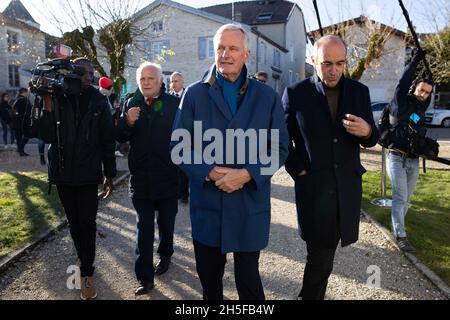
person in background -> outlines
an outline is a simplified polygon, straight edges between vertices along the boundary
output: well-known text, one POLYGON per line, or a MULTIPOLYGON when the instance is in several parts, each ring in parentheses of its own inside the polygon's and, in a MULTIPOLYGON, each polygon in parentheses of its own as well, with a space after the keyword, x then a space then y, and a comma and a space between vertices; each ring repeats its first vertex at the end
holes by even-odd
POLYGON ((10 131, 10 142, 12 146, 14 143, 14 134, 10 127, 11 121, 11 104, 10 106, 9 101, 10 99, 9 94, 5 93, 4 92, 1 96, 0 103, 0 121, 2 126, 3 136, 4 148, 8 150, 8 131, 10 131))
MULTIPOLYGON (((116 107, 116 95, 112 92, 114 83, 112 80, 106 77, 101 77, 99 80, 99 91, 106 97, 107 97, 109 108, 110 106, 111 113, 113 117, 113 121, 117 120, 118 107, 116 107)), ((124 155, 120 150, 120 145, 117 141, 116 143, 115 150, 115 156, 118 157, 124 157, 124 155)))
MULTIPOLYGON (((173 72, 170 78, 170 94, 171 94, 181 99, 185 91, 184 84, 184 80, 182 74, 179 72, 173 72)), ((184 171, 180 169, 179 172, 180 185, 178 198, 180 199, 182 203, 187 204, 189 201, 189 181, 188 177, 184 171)))
POLYGON ((268 82, 268 75, 267 73, 263 71, 258 71, 260 72, 257 72, 254 76, 255 79, 262 83, 263 83, 267 84, 268 82))
POLYGON ((14 131, 17 144, 17 151, 21 157, 24 156, 30 156, 24 150, 29 138, 26 134, 26 128, 24 128, 24 120, 27 114, 27 110, 31 107, 28 99, 29 90, 25 88, 20 88, 18 95, 14 102, 12 106, 12 119, 11 126, 14 131))

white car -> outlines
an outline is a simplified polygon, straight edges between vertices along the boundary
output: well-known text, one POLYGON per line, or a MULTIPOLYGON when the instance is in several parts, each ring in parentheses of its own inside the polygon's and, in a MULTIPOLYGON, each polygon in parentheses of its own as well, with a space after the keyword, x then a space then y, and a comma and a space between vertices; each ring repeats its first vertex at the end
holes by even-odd
POLYGON ((426 124, 436 126, 441 126, 445 128, 450 128, 450 109, 446 109, 442 108, 435 106, 437 107, 428 110, 425 115, 425 120, 426 124))
POLYGON ((374 121, 377 126, 378 126, 378 123, 381 116, 381 114, 385 106, 386 106, 390 103, 388 102, 383 102, 380 101, 376 102, 372 102, 372 109, 374 121))

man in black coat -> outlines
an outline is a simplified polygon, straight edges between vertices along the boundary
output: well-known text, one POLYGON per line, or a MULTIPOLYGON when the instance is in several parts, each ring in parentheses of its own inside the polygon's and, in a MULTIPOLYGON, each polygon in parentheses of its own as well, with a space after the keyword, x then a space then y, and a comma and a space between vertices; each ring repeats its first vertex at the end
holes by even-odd
POLYGON ((24 151, 26 143, 28 142, 29 138, 26 124, 24 127, 24 122, 26 114, 29 113, 30 105, 28 98, 28 89, 24 88, 21 88, 15 101, 13 102, 12 107, 11 127, 14 131, 17 144, 17 151, 20 156, 28 156, 28 154, 24 151))
POLYGON ((346 60, 346 46, 342 39, 336 36, 325 36, 316 42, 312 58, 317 75, 287 88, 283 96, 283 101, 291 141, 290 154, 285 165, 288 172, 295 181, 296 204, 301 237, 306 241, 308 254, 302 289, 299 295, 302 299, 324 299, 328 280, 332 270, 335 251, 340 240, 342 246, 347 246, 357 241, 358 237, 362 191, 362 175, 365 171, 360 162, 360 146, 371 147, 375 145, 379 135, 373 119, 368 88, 358 82, 343 77, 346 60))
MULTIPOLYGON (((181 99, 185 92, 183 75, 179 72, 173 72, 170 78, 170 89, 169 93, 181 99)), ((182 200, 180 201, 185 204, 189 202, 189 181, 188 177, 186 173, 180 169, 179 172, 179 193, 178 198, 182 200)))
POLYGON ((98 206, 98 185, 104 183, 105 198, 112 192, 112 180, 116 175, 116 165, 114 153, 114 131, 111 114, 106 99, 98 90, 91 86, 93 75, 93 67, 90 61, 84 58, 79 58, 73 61, 78 66, 83 67, 85 72, 82 78, 82 89, 80 94, 62 94, 58 98, 60 121, 60 130, 57 130, 55 109, 51 95, 44 96, 44 111, 39 123, 40 138, 51 145, 48 151, 48 158, 49 164, 48 171, 50 185, 55 184, 69 223, 70 231, 80 263, 81 283, 80 297, 84 300, 93 299, 98 295, 93 282, 96 236, 96 218, 98 206))
POLYGON ((161 68, 156 64, 145 62, 137 69, 137 80, 139 88, 125 106, 124 111, 118 123, 117 132, 117 140, 122 143, 130 141, 129 166, 131 175, 130 182, 130 194, 138 216, 137 255, 135 266, 136 277, 140 284, 135 292, 136 296, 148 293, 154 286, 154 274, 161 275, 167 271, 173 254, 173 239, 175 220, 178 208, 177 198, 178 192, 178 168, 172 163, 169 149, 173 123, 177 112, 180 99, 165 92, 161 68), (158 250, 160 258, 155 270, 153 263, 153 251, 155 210, 159 212, 157 220, 160 242, 158 250))

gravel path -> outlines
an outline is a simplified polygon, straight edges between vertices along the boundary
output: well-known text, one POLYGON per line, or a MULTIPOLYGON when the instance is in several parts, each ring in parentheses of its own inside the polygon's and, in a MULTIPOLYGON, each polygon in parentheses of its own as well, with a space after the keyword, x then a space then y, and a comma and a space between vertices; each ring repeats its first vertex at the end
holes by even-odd
MULTIPOLYGON (((363 221, 361 225, 360 240, 357 244, 343 249, 339 249, 336 256, 334 272, 330 279, 327 295, 329 299, 446 299, 440 292, 413 267, 411 263, 385 239, 381 232, 373 225, 363 221), (373 264, 381 269, 381 289, 370 289, 366 284, 368 276, 367 268, 373 264)), ((293 182, 284 170, 280 170, 273 178, 272 211, 272 222, 270 246, 261 253, 260 268, 267 299, 291 300, 295 298, 300 288, 304 267, 306 252, 305 244, 298 235, 293 186, 293 182)), ((126 185, 122 184, 110 199, 100 204, 98 218, 97 265, 96 280, 99 291, 99 299, 135 299, 133 291, 137 284, 134 277, 133 265, 134 261, 135 213, 128 197, 126 185)), ((78 292, 66 289, 67 267, 77 262, 69 232, 65 229, 43 243, 0 276, 0 299, 78 299, 78 292)), ((156 278, 156 287, 150 295, 138 299, 201 299, 201 287, 195 269, 195 263, 190 233, 190 223, 187 205, 180 205, 175 232, 175 252, 172 265, 168 273, 156 278)), ((226 299, 237 299, 232 270, 232 256, 229 255, 224 281, 224 292, 226 299)))

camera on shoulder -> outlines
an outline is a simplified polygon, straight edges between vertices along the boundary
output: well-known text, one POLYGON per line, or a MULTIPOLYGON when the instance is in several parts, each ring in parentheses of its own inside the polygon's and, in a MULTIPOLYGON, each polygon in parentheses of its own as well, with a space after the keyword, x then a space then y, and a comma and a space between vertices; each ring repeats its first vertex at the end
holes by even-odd
POLYGON ((32 77, 29 85, 31 92, 40 96, 47 95, 78 94, 82 91, 81 77, 84 73, 84 67, 76 65, 69 59, 58 58, 49 61, 37 64, 35 68, 32 71, 32 77))

